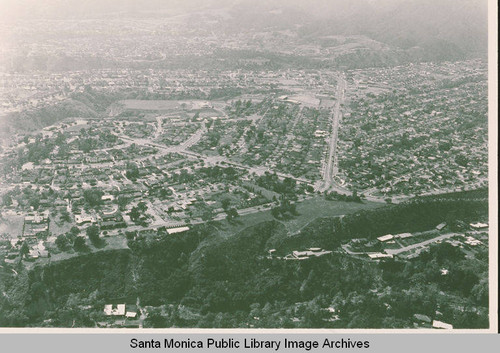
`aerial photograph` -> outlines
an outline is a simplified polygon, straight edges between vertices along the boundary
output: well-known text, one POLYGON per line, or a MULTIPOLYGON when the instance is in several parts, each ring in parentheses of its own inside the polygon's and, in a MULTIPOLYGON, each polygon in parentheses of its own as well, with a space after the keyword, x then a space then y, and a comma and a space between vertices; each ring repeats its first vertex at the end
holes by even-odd
POLYGON ((0 328, 66 328, 405 329, 422 330, 490 329, 490 281, 490 243, 498 234, 490 232, 488 120, 488 0, 0 0, 0 328))

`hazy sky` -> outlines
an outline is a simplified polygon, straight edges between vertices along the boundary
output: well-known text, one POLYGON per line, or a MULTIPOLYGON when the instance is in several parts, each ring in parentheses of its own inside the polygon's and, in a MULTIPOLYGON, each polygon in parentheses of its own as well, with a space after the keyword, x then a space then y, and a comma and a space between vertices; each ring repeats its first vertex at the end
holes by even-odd
POLYGON ((4 21, 10 21, 18 19, 43 18, 79 18, 92 17, 112 12, 161 11, 180 12, 210 8, 225 7, 237 5, 250 5, 254 8, 286 7, 321 15, 329 16, 339 12, 345 13, 350 11, 354 13, 363 7, 371 9, 375 8, 381 11, 389 11, 402 5, 409 4, 416 4, 421 7, 439 4, 442 9, 464 6, 479 9, 482 13, 486 11, 488 0, 0 0, 0 18, 4 21))
MULTIPOLYGON (((486 52, 487 42, 487 18, 488 0, 0 0, 0 41, 13 28, 19 28, 8 24, 37 20, 82 20, 99 18, 105 20, 111 16, 125 18, 134 17, 140 14, 143 20, 153 15, 156 19, 180 14, 220 9, 226 15, 220 22, 231 32, 243 32, 268 28, 278 25, 282 28, 294 28, 298 25, 307 25, 311 33, 321 35, 344 34, 348 35, 361 34, 376 40, 396 45, 408 46, 424 44, 430 41, 443 40, 459 47, 466 52, 486 52)), ((47 30, 53 29, 48 25, 47 30)))

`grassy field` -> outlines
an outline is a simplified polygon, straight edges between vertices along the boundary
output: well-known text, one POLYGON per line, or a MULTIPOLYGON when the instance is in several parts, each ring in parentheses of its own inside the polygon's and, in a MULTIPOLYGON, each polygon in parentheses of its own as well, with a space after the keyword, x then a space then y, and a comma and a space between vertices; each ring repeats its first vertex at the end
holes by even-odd
POLYGON ((240 216, 234 221, 230 223, 225 220, 216 222, 218 223, 215 226, 219 231, 221 235, 226 236, 231 236, 246 228, 257 224, 262 222, 269 221, 274 219, 270 212, 271 211, 263 211, 256 213, 240 216))
MULTIPOLYGON (((353 213, 362 210, 368 210, 384 206, 384 203, 367 202, 361 203, 334 201, 328 201, 321 197, 315 197, 301 202, 297 204, 297 210, 299 215, 287 220, 280 220, 285 226, 289 234, 293 234, 298 232, 302 228, 310 222, 317 218, 338 216, 353 213)), ((269 221, 275 219, 271 214, 270 210, 266 210, 258 213, 240 216, 235 222, 230 223, 224 220, 219 222, 217 226, 222 234, 227 235, 232 235, 240 231, 245 228, 265 221, 269 221)))
POLYGON ((80 253, 75 251, 71 249, 67 251, 55 253, 56 252, 51 252, 51 256, 50 260, 47 258, 39 258, 33 262, 25 262, 26 267, 29 269, 33 268, 36 265, 46 265, 50 262, 51 263, 61 261, 78 256, 85 254, 103 251, 116 250, 124 249, 128 249, 127 241, 124 236, 113 236, 109 237, 101 237, 105 242, 105 246, 98 248, 94 247, 88 239, 86 239, 87 246, 89 247, 89 251, 80 253))
POLYGON ((382 203, 368 202, 360 203, 337 201, 328 201, 321 197, 314 197, 316 198, 309 199, 302 202, 297 205, 298 216, 293 219, 285 221, 284 223, 289 233, 291 234, 295 233, 315 218, 339 216, 356 212, 362 210, 367 210, 376 208, 386 205, 382 203))

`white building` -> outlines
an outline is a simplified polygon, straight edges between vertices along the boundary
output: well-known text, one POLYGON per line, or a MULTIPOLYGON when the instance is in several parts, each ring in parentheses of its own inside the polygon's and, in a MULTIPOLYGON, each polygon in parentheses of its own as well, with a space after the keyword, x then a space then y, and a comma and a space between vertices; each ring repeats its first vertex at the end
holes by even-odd
POLYGON ((433 320, 432 325, 434 328, 445 329, 453 329, 453 326, 450 324, 445 323, 437 320, 433 320))
POLYGON ((389 258, 393 258, 393 254, 376 253, 372 253, 367 255, 372 259, 389 258))
POLYGON ((391 240, 395 237, 394 236, 390 234, 389 234, 376 238, 381 242, 383 242, 391 240))
POLYGON ((113 309, 113 304, 106 304, 104 308, 104 311, 105 315, 110 316, 124 316, 126 313, 125 308, 125 304, 119 304, 114 308, 113 309))
POLYGON ((189 230, 190 228, 186 226, 184 227, 179 227, 175 228, 167 229, 167 233, 170 234, 172 234, 184 232, 189 230))

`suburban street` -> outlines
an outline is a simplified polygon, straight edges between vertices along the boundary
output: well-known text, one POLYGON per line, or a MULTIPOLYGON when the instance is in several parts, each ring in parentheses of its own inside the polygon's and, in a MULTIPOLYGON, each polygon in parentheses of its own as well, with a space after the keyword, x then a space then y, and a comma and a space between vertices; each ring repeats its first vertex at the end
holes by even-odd
POLYGON ((398 249, 385 249, 386 253, 395 255, 408 251, 412 250, 417 248, 424 247, 429 244, 442 240, 447 239, 460 234, 454 233, 447 233, 439 236, 435 238, 431 239, 418 243, 398 249))

